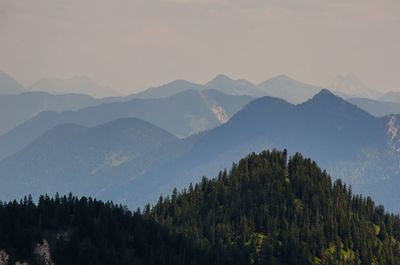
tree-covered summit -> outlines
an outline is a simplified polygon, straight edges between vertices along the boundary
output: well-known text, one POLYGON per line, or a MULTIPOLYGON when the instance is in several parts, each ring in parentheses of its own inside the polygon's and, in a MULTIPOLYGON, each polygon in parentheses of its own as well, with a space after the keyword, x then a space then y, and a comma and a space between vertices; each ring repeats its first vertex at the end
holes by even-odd
POLYGON ((383 206, 376 206, 371 199, 352 194, 351 187, 348 187, 339 180, 332 183, 331 178, 310 159, 306 159, 297 154, 288 159, 286 152, 266 151, 258 155, 252 154, 235 164, 229 172, 223 171, 214 179, 205 178, 199 183, 180 193, 175 190, 171 196, 165 199, 161 198, 158 204, 146 210, 145 215, 192 239, 210 252, 216 264, 395 264, 400 264, 400 218, 385 213, 383 206))

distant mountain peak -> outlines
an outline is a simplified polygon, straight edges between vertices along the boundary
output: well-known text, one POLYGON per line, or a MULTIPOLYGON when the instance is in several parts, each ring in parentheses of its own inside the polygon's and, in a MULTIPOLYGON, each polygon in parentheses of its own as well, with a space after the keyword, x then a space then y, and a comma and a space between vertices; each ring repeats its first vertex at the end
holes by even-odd
POLYGON ((323 112, 326 110, 331 113, 344 113, 347 115, 361 115, 363 117, 368 117, 368 119, 372 117, 372 115, 355 105, 338 96, 333 93, 328 89, 323 89, 309 100, 299 105, 304 107, 309 106, 307 107, 313 106, 312 109, 315 108, 314 111, 319 112, 323 112))
POLYGON ((205 84, 205 88, 206 87, 218 90, 226 94, 237 95, 250 95, 254 97, 264 96, 264 94, 256 89, 256 85, 244 79, 233 79, 224 74, 220 74, 205 84))
POLYGON ((258 90, 262 91, 271 96, 282 98, 293 104, 298 104, 306 101, 318 92, 322 88, 309 84, 303 83, 292 78, 287 75, 282 74, 282 75, 275 76, 261 83, 257 86, 258 90))
POLYGON ((198 84, 182 79, 178 79, 174 80, 170 82, 165 85, 162 86, 177 85, 183 85, 194 86, 198 86, 198 84))
POLYGON ((233 79, 228 76, 224 74, 219 74, 210 81, 208 82, 213 82, 228 81, 234 81, 233 79))
POLYGON ((234 79, 224 74, 220 74, 218 75, 208 82, 207 81, 206 86, 213 87, 215 87, 221 85, 231 85, 235 86, 236 85, 243 86, 247 86, 251 87, 255 85, 250 82, 250 81, 243 79, 234 79))
POLYGON ((331 89, 345 95, 370 98, 375 98, 380 97, 381 93, 368 87, 359 80, 355 75, 351 73, 348 73, 344 75, 338 75, 333 81, 330 86, 331 89))

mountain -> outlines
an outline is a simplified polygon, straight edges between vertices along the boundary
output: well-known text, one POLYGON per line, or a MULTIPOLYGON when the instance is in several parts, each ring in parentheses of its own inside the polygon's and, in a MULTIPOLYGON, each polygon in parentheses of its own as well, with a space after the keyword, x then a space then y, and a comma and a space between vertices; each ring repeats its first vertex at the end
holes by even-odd
POLYGON ((258 97, 266 95, 260 91, 258 91, 256 86, 250 82, 244 79, 234 80, 227 76, 222 74, 217 76, 213 79, 205 84, 206 87, 217 90, 223 93, 233 95, 249 95, 253 97, 258 97))
MULTIPOLYGON (((400 116, 392 115, 379 118, 368 113, 326 90, 321 90, 318 94, 302 104, 294 105, 284 100, 271 97, 264 97, 253 100, 226 122, 217 127, 178 141, 171 142, 116 167, 106 169, 98 173, 97 179, 110 178, 119 179, 99 193, 100 198, 112 199, 136 207, 148 201, 154 201, 159 194, 163 194, 174 187, 182 188, 192 182, 197 182, 202 176, 212 174, 221 168, 228 168, 232 163, 249 153, 271 148, 288 149, 290 153, 301 152, 314 158, 336 178, 341 178, 353 186, 354 191, 369 195, 393 211, 400 211, 397 202, 400 198, 395 191, 399 184, 400 171, 398 166, 400 159, 400 116), (387 197, 388 192, 393 195, 387 197)), ((101 111, 97 106, 87 110, 62 114, 44 113, 41 119, 33 119, 14 131, 11 138, 2 137, 0 142, 1 150, 9 151, 7 144, 12 143, 15 153, 15 143, 28 143, 42 134, 44 128, 51 128, 61 123, 101 122, 92 117, 116 117, 101 111)), ((18 162, 0 163, 3 169, 0 173, 0 177, 21 175, 26 176, 34 172, 42 172, 41 164, 35 162, 42 152, 24 150, 31 155, 21 159, 9 158, 18 162), (20 168, 24 168, 24 173, 17 173, 20 168), (27 161, 32 162, 26 167, 27 161)), ((184 100, 184 105, 193 107, 194 103, 184 100)), ((171 97, 163 99, 150 99, 160 104, 159 100, 171 100, 171 97)), ((129 113, 126 108, 121 108, 121 113, 129 113)), ((146 101, 145 105, 154 110, 153 106, 146 101)), ((167 107, 155 113, 165 113, 167 107)), ((190 91, 194 94, 203 99, 196 91, 190 91)), ((151 122, 165 129, 160 123, 151 122)), ((173 106, 177 110, 176 103, 166 106, 173 106)), ((50 152, 45 157, 52 159, 50 152)), ((170 116, 177 118, 176 113, 170 116)), ((44 148, 49 144, 43 144, 44 148)))
POLYGON ((132 98, 159 98, 171 96, 184 91, 190 90, 194 90, 200 92, 211 89, 227 95, 248 96, 257 97, 265 95, 256 89, 256 86, 248 81, 242 79, 240 80, 234 80, 225 75, 219 75, 204 85, 202 85, 183 80, 176 80, 167 84, 157 87, 153 87, 130 96, 132 98))
POLYGON ((385 214, 382 206, 377 207, 371 199, 352 194, 352 190, 339 180, 333 183, 327 173, 319 168, 316 163, 297 154, 288 159, 285 152, 263 152, 259 155, 252 154, 233 166, 229 172, 221 171, 216 179, 203 178, 200 183, 192 186, 180 193, 174 192, 168 198, 160 198, 157 204, 145 213, 174 231, 178 231, 204 245, 213 252, 218 264, 380 264, 396 264, 400 258, 398 250, 400 246, 400 220, 398 216, 385 214), (388 246, 389 250, 378 246, 388 246), (391 231, 396 231, 390 236, 391 231))
POLYGON ((364 98, 375 99, 382 95, 381 93, 366 86, 356 77, 350 73, 346 75, 340 75, 335 78, 331 84, 329 88, 332 90, 348 97, 359 97, 364 98))
POLYGON ((193 83, 183 80, 177 80, 162 86, 151 88, 128 97, 133 98, 158 98, 170 96, 188 90, 193 90, 201 92, 209 89, 216 90, 224 94, 231 95, 246 95, 255 98, 265 96, 271 96, 285 99, 286 100, 295 104, 304 102, 320 91, 320 87, 315 86, 299 82, 285 75, 276 76, 257 85, 253 84, 247 80, 241 79, 235 80, 225 75, 221 74, 203 85, 193 83))
POLYGON ((318 93, 322 89, 319 87, 303 83, 293 79, 286 75, 279 75, 263 82, 257 85, 257 89, 262 92, 266 95, 270 96, 284 99, 289 102, 296 104, 301 103, 309 99, 314 95, 318 93))
POLYGON ((315 162, 298 154, 288 158, 286 151, 265 151, 258 155, 252 154, 233 165, 230 171, 221 171, 215 179, 206 178, 180 192, 175 189, 170 196, 160 198, 152 208, 148 204, 143 210, 133 213, 126 208, 109 202, 104 203, 93 198, 56 195, 53 199, 42 195, 36 206, 30 198, 0 205, 0 257, 3 263, 20 264, 24 262, 31 264, 121 264, 209 264, 254 265, 269 264, 273 265, 358 264, 383 264, 394 265, 400 263, 400 219, 398 215, 385 213, 384 207, 375 205, 374 200, 354 194, 350 188, 337 179, 333 184, 328 174, 319 168, 315 162))
POLYGON ((400 92, 390 91, 379 97, 379 100, 385 101, 392 102, 400 104, 400 92))
POLYGON ((71 191, 80 194, 90 194, 95 195, 102 187, 107 186, 119 180, 113 177, 101 179, 97 177, 99 172, 122 165, 167 143, 178 139, 169 133, 149 123, 133 118, 123 118, 91 128, 73 124, 62 124, 48 131, 42 136, 13 156, 3 161, 0 166, 0 170, 2 177, 0 181, 3 191, 10 197, 17 194, 29 194, 36 195, 44 193, 54 194, 56 192, 67 193, 71 191))
POLYGON ((400 104, 392 102, 375 100, 366 98, 348 98, 346 100, 355 105, 375 116, 380 117, 392 114, 400 114, 400 104))
POLYGON ((18 94, 24 92, 26 92, 26 90, 19 82, 9 75, 5 73, 0 71, 0 95, 14 94, 18 94))
POLYGON ((180 137, 184 137, 205 130, 213 128, 225 122, 253 98, 246 96, 231 96, 222 94, 216 91, 206 90, 201 93, 193 90, 188 90, 170 97, 155 99, 132 99, 128 101, 114 102, 86 108, 77 111, 51 112, 42 112, 33 118, 23 123, 0 137, 0 160, 16 152, 41 135, 51 128, 64 123, 72 123, 85 126, 93 127, 112 120, 124 117, 135 117, 147 121, 172 133, 180 137))
POLYGON ((0 95, 0 135, 5 133, 13 128, 38 114, 43 111, 55 111, 76 110, 85 107, 96 105, 102 103, 89 96, 78 94, 54 95, 43 92, 28 92, 16 95, 0 95))
POLYGON ((204 101, 209 107, 221 124, 225 123, 244 106, 254 99, 253 97, 246 95, 237 95, 225 94, 217 90, 211 89, 207 89, 200 92, 200 96, 201 95, 204 101))
POLYGON ((398 181, 400 173, 398 166, 400 160, 399 147, 399 116, 393 115, 380 118, 375 117, 326 90, 322 91, 303 104, 293 105, 281 99, 269 97, 260 98, 251 102, 224 124, 214 129, 165 147, 152 154, 126 164, 116 170, 113 174, 126 176, 128 172, 138 177, 117 186, 107 194, 124 194, 123 202, 153 200, 159 194, 176 187, 181 188, 189 183, 198 181, 202 176, 211 174, 220 168, 228 168, 232 162, 249 153, 269 148, 286 148, 293 153, 299 151, 309 156, 315 157, 316 161, 322 165, 336 178, 341 178, 353 186, 355 191, 372 196, 391 210, 400 211, 397 202, 400 198, 394 190, 400 185, 398 181), (389 189, 392 196, 386 196, 389 189), (123 192, 128 189, 130 193, 123 192))
POLYGON ((157 87, 153 87, 135 94, 131 95, 132 98, 159 98, 168 97, 188 90, 192 90, 199 91, 203 89, 203 86, 198 84, 183 80, 176 80, 161 86, 157 87))
POLYGON ((92 96, 96 98, 101 98, 121 95, 116 91, 115 91, 109 87, 98 84, 89 78, 85 76, 75 76, 68 79, 48 78, 44 78, 31 85, 28 89, 32 91, 39 91, 46 92, 57 95, 64 94, 69 94, 73 93, 78 94, 86 94, 92 96))

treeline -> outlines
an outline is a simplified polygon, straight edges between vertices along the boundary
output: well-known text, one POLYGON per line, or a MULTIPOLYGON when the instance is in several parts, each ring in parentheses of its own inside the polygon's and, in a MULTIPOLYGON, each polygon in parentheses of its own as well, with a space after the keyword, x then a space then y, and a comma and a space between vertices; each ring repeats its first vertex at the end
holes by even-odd
POLYGON ((283 265, 306 264, 375 264, 394 265, 400 264, 400 217, 385 213, 383 206, 376 206, 371 199, 352 194, 351 188, 339 181, 332 182, 329 176, 312 161, 297 154, 288 159, 286 151, 266 151, 258 155, 253 154, 243 159, 228 172, 223 170, 215 179, 203 178, 201 182, 190 186, 182 192, 174 190, 171 196, 162 199, 154 206, 147 205, 143 211, 132 212, 124 207, 109 202, 105 203, 89 198, 78 198, 71 195, 51 198, 43 195, 36 205, 29 197, 19 202, 0 203, 0 250, 4 250, 9 256, 9 265, 18 261, 26 261, 30 264, 44 264, 35 252, 35 248, 45 239, 49 243, 51 257, 55 264, 216 264, 278 264, 283 265))
POLYGON ((42 258, 35 253, 35 247, 45 239, 49 242, 51 258, 56 265, 73 265, 126 264, 202 264, 202 257, 207 256, 196 250, 191 241, 180 235, 175 234, 156 222, 143 219, 140 213, 132 213, 122 206, 111 203, 105 203, 89 198, 79 198, 69 195, 69 196, 50 198, 46 196, 41 197, 37 205, 29 198, 0 205, 0 250, 4 250, 10 258, 8 264, 13 264, 17 261, 25 261, 31 264, 45 264, 42 258))

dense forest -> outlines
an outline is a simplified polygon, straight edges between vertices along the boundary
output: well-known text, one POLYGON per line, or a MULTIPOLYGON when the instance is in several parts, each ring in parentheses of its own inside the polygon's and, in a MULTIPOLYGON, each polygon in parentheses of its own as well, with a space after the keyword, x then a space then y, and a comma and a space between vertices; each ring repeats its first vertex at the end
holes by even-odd
POLYGON ((10 265, 18 261, 26 261, 30 264, 221 264, 279 264, 283 265, 306 264, 380 264, 391 265, 400 264, 400 217, 385 213, 383 206, 376 206, 371 199, 352 194, 352 190, 339 180, 332 183, 331 178, 312 161, 297 154, 288 158, 286 151, 265 151, 258 155, 252 154, 233 165, 230 171, 223 171, 214 179, 206 179, 180 192, 174 190, 170 197, 161 198, 154 206, 148 205, 141 211, 132 212, 124 207, 109 202, 105 203, 90 198, 69 196, 41 197, 38 203, 33 203, 31 199, 0 204, 0 262, 6 256, 10 265), (40 255, 41 251, 48 242, 49 255, 40 255))

